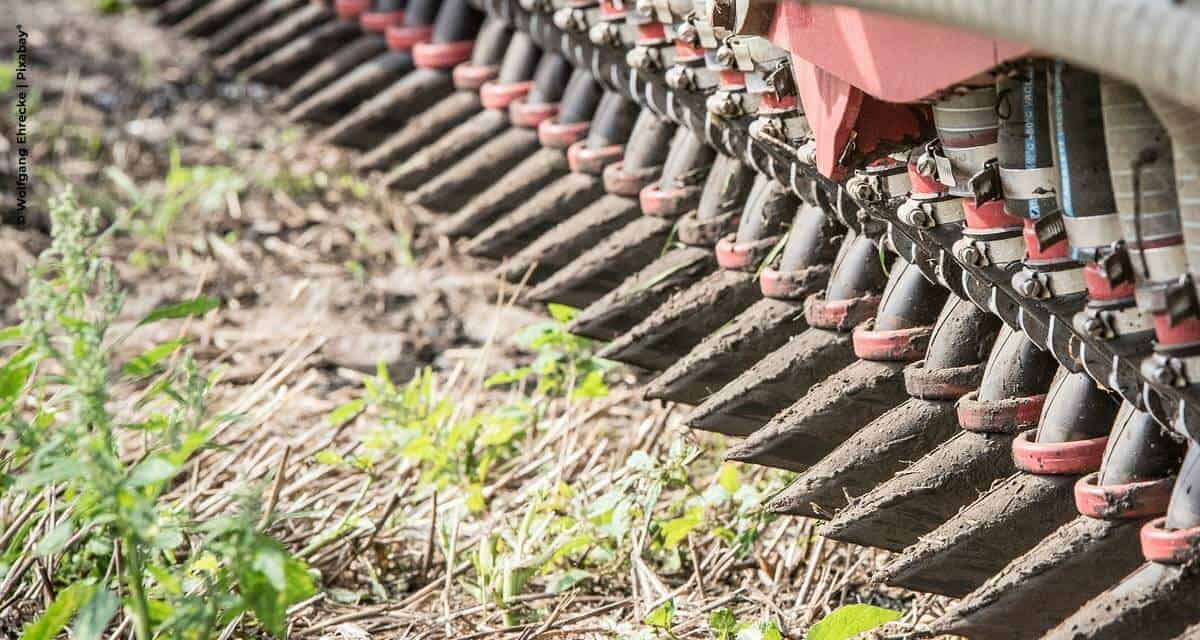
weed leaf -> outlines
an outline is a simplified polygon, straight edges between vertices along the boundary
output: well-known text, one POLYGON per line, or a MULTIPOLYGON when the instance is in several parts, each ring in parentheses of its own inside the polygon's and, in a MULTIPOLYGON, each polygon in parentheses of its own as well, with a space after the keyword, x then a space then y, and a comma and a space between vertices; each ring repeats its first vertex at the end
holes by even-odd
POLYGON ((122 372, 131 378, 138 379, 148 377, 156 372, 156 365, 173 354, 182 346, 188 342, 185 338, 161 343, 145 351, 125 364, 122 368, 122 372))
POLYGON ((363 410, 364 400, 360 398, 348 402, 338 407, 331 412, 328 417, 329 422, 332 427, 340 427, 363 410))
POLYGON ((201 315, 218 307, 221 303, 218 299, 206 296, 201 296, 196 298, 158 307, 141 320, 137 326, 141 326, 167 319, 175 319, 201 315))
POLYGON ((863 604, 853 604, 840 607, 812 626, 807 635, 807 640, 846 640, 859 634, 900 618, 902 613, 889 609, 863 604))
POLYGON ((154 456, 145 459, 136 465, 130 473, 127 482, 128 486, 138 488, 165 481, 174 476, 178 469, 176 465, 161 457, 154 456))
POLYGON ((676 609, 675 603, 673 599, 669 599, 648 613, 644 619, 644 623, 651 627, 667 630, 671 629, 676 609))
POLYGON ((53 601, 39 618, 25 629, 21 636, 21 640, 52 640, 62 631, 75 613, 84 603, 90 599, 96 587, 89 581, 79 581, 60 591, 53 601))
POLYGON ((73 640, 99 640, 120 607, 120 601, 116 594, 105 588, 96 590, 86 604, 80 609, 72 629, 73 640))

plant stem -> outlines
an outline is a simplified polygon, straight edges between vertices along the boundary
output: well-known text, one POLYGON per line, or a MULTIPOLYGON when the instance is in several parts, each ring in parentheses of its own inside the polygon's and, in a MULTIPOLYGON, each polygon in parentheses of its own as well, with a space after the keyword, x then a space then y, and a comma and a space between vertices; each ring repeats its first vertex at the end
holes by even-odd
POLYGON ((132 610, 134 630, 138 640, 151 640, 152 636, 147 603, 142 579, 143 573, 143 563, 141 551, 132 539, 132 536, 126 535, 123 540, 127 558, 126 580, 131 599, 130 605, 132 610))

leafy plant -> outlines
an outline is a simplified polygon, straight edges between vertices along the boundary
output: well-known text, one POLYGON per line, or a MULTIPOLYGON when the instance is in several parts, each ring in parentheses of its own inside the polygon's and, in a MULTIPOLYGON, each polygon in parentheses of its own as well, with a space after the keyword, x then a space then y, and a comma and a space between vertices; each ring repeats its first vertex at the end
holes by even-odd
POLYGON ((554 320, 532 324, 518 333, 514 340, 519 346, 537 352, 537 357, 531 365, 495 374, 485 381, 485 388, 522 381, 531 376, 537 376, 535 394, 555 397, 564 396, 573 399, 606 397, 609 391, 604 374, 614 368, 616 363, 596 357, 595 342, 571 333, 567 327, 577 314, 576 310, 564 305, 550 303, 547 308, 554 320))
MULTIPOLYGON (((196 453, 208 446, 211 433, 234 416, 211 414, 205 402, 209 384, 188 352, 167 362, 183 345, 182 340, 164 343, 119 366, 112 349, 128 337, 109 335, 123 303, 112 264, 99 255, 98 212, 79 209, 69 194, 53 203, 54 240, 30 274, 28 294, 19 303, 23 324, 3 334, 23 345, 0 367, 0 415, 9 462, 2 487, 6 499, 37 505, 48 523, 56 523, 33 552, 38 556, 59 558, 53 582, 65 586, 39 618, 24 629, 23 639, 53 638, 72 621, 73 638, 99 638, 122 608, 139 640, 159 635, 199 640, 209 638, 244 612, 252 612, 266 631, 282 636, 287 605, 311 595, 315 585, 305 566, 257 528, 256 501, 248 494, 232 514, 201 522, 171 492, 177 477, 196 453), (113 413, 111 387, 156 375, 129 414, 113 413)), ((216 307, 216 300, 200 298, 158 308, 136 325, 206 313, 216 307)))
POLYGON ((200 214, 211 213, 224 204, 229 195, 244 192, 248 185, 247 179, 233 167, 217 165, 184 165, 179 148, 172 145, 169 156, 169 167, 164 177, 162 192, 148 193, 140 188, 132 178, 113 165, 104 170, 106 176, 129 201, 122 215, 122 225, 129 227, 133 234, 149 239, 162 240, 183 212, 193 210, 200 214))
POLYGON ((807 635, 807 640, 847 640, 859 634, 900 618, 902 613, 890 609, 864 604, 843 605, 830 613, 811 627, 807 635))

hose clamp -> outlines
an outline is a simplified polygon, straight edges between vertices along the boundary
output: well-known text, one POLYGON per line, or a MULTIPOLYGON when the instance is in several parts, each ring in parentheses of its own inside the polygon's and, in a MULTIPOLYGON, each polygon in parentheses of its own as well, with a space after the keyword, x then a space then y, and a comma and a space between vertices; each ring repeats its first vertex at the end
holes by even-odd
POLYGON ((965 217, 960 197, 948 194, 924 193, 913 193, 907 197, 897 210, 897 218, 902 222, 913 227, 926 229, 941 225, 961 222, 965 217))
POLYGON ((1054 167, 1023 169, 1011 169, 999 167, 999 176, 1004 198, 1012 200, 1034 200, 1055 197, 1059 180, 1058 170, 1054 167))
POLYGON ((770 267, 764 268, 759 276, 760 289, 764 297, 775 299, 797 300, 802 299, 823 289, 827 284, 832 270, 829 265, 813 265, 798 270, 788 271, 783 271, 770 267))
POLYGON ((905 389, 909 396, 925 400, 956 400, 978 388, 983 372, 984 364, 980 363, 934 369, 926 368, 926 360, 920 359, 907 366, 904 371, 905 389))
POLYGON ((1052 298, 1086 291, 1087 287, 1081 265, 1072 261, 1062 263, 1065 268, 1053 270, 1040 268, 1034 268, 1027 265, 1020 271, 1014 274, 1011 279, 1011 284, 1018 293, 1026 298, 1046 300, 1052 298))
POLYGON ((826 300, 823 292, 808 297, 805 301, 805 317, 808 324, 813 327, 844 332, 848 331, 874 316, 882 299, 880 295, 870 293, 858 297, 832 301, 826 300))
POLYGON ((1077 331, 1099 339, 1110 340, 1123 336, 1144 332, 1153 329, 1152 318, 1138 309, 1136 305, 1126 301, 1120 301, 1116 304, 1097 303, 1092 301, 1080 312, 1075 315, 1072 324, 1077 331))
POLYGON ((778 236, 773 236, 756 240, 738 242, 734 234, 729 234, 718 241, 715 249, 715 253, 718 265, 722 270, 743 271, 752 270, 771 250, 778 242, 778 236))
POLYGON ((1086 248, 1107 247, 1121 240, 1123 236, 1118 213, 1082 217, 1063 216, 1067 237, 1072 247, 1077 250, 1086 248))
POLYGON ((979 231, 967 233, 952 245, 952 253, 962 262, 977 267, 1007 264, 1024 258, 1026 249, 1021 228, 1009 229, 1002 228, 997 230, 979 231))
POLYGON ((899 362, 913 362, 923 358, 933 331, 933 326, 921 326, 890 330, 874 330, 874 319, 870 319, 855 329, 852 336, 854 352, 857 357, 865 360, 899 362))

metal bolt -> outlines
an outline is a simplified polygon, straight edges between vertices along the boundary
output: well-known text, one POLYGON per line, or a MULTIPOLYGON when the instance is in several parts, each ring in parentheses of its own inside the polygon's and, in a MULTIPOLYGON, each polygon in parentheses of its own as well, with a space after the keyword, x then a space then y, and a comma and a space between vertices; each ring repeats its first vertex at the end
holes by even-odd
POLYGON ((1162 363, 1157 363, 1152 372, 1152 377, 1154 381, 1161 385, 1168 386, 1172 386, 1175 382, 1177 378, 1175 372, 1164 362, 1162 363))
POLYGON ((1034 277, 1030 276, 1025 278, 1018 283, 1018 291, 1024 296, 1030 298, 1035 298, 1039 297, 1043 290, 1041 283, 1034 277))
POLYGON ((690 22, 685 22, 678 28, 678 38, 685 43, 693 47, 699 46, 700 42, 700 38, 697 30, 694 24, 690 22))
POLYGON ((694 86, 694 72, 686 67, 678 66, 674 66, 665 73, 665 80, 668 86, 675 90, 691 90, 694 86))
POLYGON ((959 256, 960 259, 965 262, 974 266, 982 266, 984 255, 973 245, 967 245, 961 249, 959 256))
POLYGON ((733 68, 736 63, 736 58, 731 48, 723 45, 717 49, 715 56, 716 62, 722 66, 728 68, 733 68))
POLYGON ((1106 336, 1108 332, 1106 324, 1102 319, 1096 316, 1088 316, 1083 322, 1083 327, 1088 334, 1096 338, 1102 338, 1106 336))
POLYGON ((720 108, 721 114, 728 116, 738 116, 741 112, 741 102, 738 96, 731 92, 726 94, 720 104, 720 108))
POLYGON ((593 26, 589 31, 589 38, 592 43, 598 46, 608 45, 609 46, 617 46, 620 44, 618 28, 614 24, 607 22, 603 22, 593 26))

